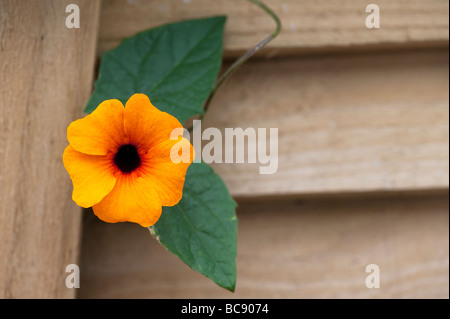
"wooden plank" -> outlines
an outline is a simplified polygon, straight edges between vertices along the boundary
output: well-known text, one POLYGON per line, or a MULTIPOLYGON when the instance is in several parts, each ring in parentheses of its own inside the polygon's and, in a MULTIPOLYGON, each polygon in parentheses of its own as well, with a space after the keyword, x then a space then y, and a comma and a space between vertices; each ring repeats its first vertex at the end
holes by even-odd
POLYGON ((73 298, 76 291, 65 287, 66 265, 78 262, 81 211, 71 200, 71 181, 63 166, 62 153, 67 144, 66 131, 68 124, 79 116, 91 92, 100 7, 100 1, 82 0, 9 1, 0 0, 0 8, 0 203, 0 298, 73 298), (74 2, 80 7, 80 29, 68 29, 65 24, 66 16, 65 7, 74 2))
MULTIPOLYGON (((262 53, 269 56, 316 51, 327 51, 352 47, 395 47, 400 48, 421 46, 427 44, 448 46, 449 32, 449 2, 445 0, 420 1, 422 0, 400 1, 380 0, 376 2, 380 9, 381 25, 380 29, 368 29, 365 25, 366 18, 369 14, 364 11, 369 2, 361 0, 326 1, 267 0, 263 1, 278 14, 284 26, 282 34, 262 53)), ((150 1, 128 0, 106 0, 102 7, 101 26, 99 44, 99 54, 118 45, 122 39, 145 29, 180 20, 224 14, 229 18, 226 28, 225 51, 226 56, 235 56, 247 50, 274 30, 274 24, 264 12, 250 3, 240 0, 194 0, 180 1, 162 0, 150 1)))
MULTIPOLYGON (((218 127, 225 138, 225 128, 278 128, 278 171, 271 175, 259 175, 259 167, 266 164, 213 164, 214 169, 223 177, 231 192, 235 197, 289 195, 432 190, 449 190, 449 79, 448 50, 434 51, 316 57, 249 62, 228 81, 214 100, 202 125, 203 130, 209 127, 218 127)), ((210 142, 203 140, 203 146, 210 142)))
POLYGON ((209 280, 191 270, 157 243, 149 234, 147 229, 131 224, 108 224, 100 222, 91 214, 86 216, 82 249, 80 298, 449 298, 449 207, 448 196, 437 196, 394 198, 364 198, 339 200, 275 201, 248 201, 239 203, 238 214, 239 220, 237 265, 238 273, 236 290, 234 294, 216 286, 209 280), (365 285, 367 264, 377 264, 380 268, 380 289, 368 289, 365 285))

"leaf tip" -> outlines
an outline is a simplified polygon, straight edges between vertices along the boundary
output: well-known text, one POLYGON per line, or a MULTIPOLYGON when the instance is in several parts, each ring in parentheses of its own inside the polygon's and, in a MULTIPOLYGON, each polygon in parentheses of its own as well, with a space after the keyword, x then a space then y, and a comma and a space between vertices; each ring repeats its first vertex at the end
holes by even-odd
POLYGON ((236 277, 234 277, 234 280, 228 285, 219 285, 223 288, 233 293, 235 292, 236 282, 236 277))

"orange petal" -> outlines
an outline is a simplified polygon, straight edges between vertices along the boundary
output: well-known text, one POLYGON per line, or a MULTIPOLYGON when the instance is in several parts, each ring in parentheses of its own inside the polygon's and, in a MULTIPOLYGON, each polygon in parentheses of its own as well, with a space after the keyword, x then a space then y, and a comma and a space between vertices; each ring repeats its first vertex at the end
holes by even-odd
POLYGON ((141 177, 134 171, 133 173, 120 175, 114 188, 101 202, 93 206, 94 213, 103 221, 113 223, 127 221, 137 223, 144 227, 152 226, 160 217, 162 210, 161 202, 158 195, 153 187, 154 185, 148 180, 141 177))
POLYGON ((67 135, 70 145, 76 150, 80 152, 92 155, 105 155, 109 152, 115 152, 120 145, 129 143, 124 130, 124 108, 122 103, 118 100, 112 99, 103 102, 90 114, 81 119, 75 121, 70 124, 67 130, 67 135))
POLYGON ((142 156, 142 164, 138 171, 144 178, 152 182, 153 187, 157 192, 163 206, 175 206, 181 199, 187 169, 192 162, 195 156, 193 147, 185 137, 178 140, 169 140, 161 143, 153 147, 146 155, 142 156))
POLYGON ((70 144, 65 150, 63 156, 63 163, 71 178, 73 183, 73 192, 72 196, 74 201, 80 206, 85 208, 93 206, 102 200, 106 195, 112 191, 116 182, 116 178, 114 175, 115 169, 111 158, 107 156, 90 155, 78 152, 70 144))
POLYGON ((169 139, 173 129, 182 127, 181 123, 176 118, 169 114, 161 111, 152 105, 148 97, 144 94, 134 94, 126 103, 124 115, 125 131, 133 144, 137 146, 141 154, 146 152, 154 146, 169 139))

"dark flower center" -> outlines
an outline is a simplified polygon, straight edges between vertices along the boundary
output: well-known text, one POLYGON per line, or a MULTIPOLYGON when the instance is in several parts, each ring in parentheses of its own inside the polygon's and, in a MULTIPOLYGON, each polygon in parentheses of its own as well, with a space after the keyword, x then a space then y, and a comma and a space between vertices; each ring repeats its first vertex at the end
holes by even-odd
POLYGON ((136 146, 131 144, 127 144, 119 147, 117 152, 114 157, 114 162, 117 167, 124 173, 129 173, 133 171, 139 167, 141 163, 141 160, 137 150, 136 146))

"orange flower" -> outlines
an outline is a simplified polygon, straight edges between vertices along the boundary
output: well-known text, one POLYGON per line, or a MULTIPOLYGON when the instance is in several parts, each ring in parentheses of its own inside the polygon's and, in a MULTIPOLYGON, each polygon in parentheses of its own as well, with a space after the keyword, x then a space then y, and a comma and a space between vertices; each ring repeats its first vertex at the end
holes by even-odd
POLYGON ((181 130, 182 126, 176 118, 155 108, 145 94, 134 94, 127 102, 125 108, 119 100, 112 99, 103 102, 89 115, 70 124, 67 131, 68 140, 70 144, 65 150, 63 156, 64 165, 73 182, 73 200, 81 207, 92 207, 95 214, 104 221, 112 223, 126 221, 134 222, 146 227, 155 224, 161 215, 162 206, 174 206, 180 201, 187 169, 195 156, 192 146, 187 139, 180 137, 176 140, 170 139, 171 132, 175 129, 181 130), (180 154, 181 148, 186 149, 190 150, 189 154, 182 154, 182 160, 178 164, 171 160, 171 152, 180 154))

